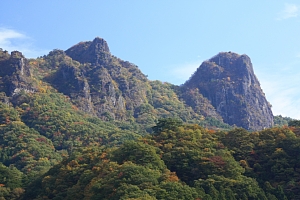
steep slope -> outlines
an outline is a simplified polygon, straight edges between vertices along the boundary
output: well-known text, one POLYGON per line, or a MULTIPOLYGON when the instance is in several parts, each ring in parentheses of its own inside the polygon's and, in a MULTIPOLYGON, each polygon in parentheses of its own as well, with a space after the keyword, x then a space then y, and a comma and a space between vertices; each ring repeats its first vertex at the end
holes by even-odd
POLYGON ((253 130, 259 130, 273 126, 273 116, 269 102, 266 99, 259 82, 254 73, 250 58, 246 55, 240 55, 230 52, 223 52, 202 63, 201 65, 190 79, 181 87, 188 89, 193 89, 197 88, 201 94, 209 100, 226 123, 253 130))

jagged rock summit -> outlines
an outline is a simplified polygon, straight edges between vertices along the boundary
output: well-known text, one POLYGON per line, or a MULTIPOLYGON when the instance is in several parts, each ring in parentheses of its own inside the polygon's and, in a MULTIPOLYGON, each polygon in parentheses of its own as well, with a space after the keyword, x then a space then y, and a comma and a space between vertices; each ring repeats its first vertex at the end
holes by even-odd
POLYGON ((222 52, 201 64, 201 65, 188 81, 182 86, 190 89, 197 88, 202 95, 208 99, 222 117, 224 122, 251 130, 259 130, 273 126, 273 115, 271 110, 271 106, 267 100, 260 86, 260 84, 254 73, 250 58, 246 55, 241 55, 230 52, 222 52))
POLYGON ((66 54, 75 60, 81 63, 88 63, 101 64, 108 63, 111 54, 107 43, 104 39, 97 37, 92 41, 82 42, 81 42, 66 50, 66 54))

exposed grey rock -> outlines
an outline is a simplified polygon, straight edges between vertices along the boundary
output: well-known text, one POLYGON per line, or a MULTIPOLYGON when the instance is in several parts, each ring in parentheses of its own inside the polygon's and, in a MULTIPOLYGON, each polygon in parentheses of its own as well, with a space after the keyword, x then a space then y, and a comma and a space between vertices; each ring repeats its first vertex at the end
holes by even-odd
POLYGON ((80 62, 81 63, 92 63, 96 65, 104 65, 108 63, 111 59, 111 56, 109 48, 106 41, 102 38, 96 37, 93 41, 83 42, 77 44, 67 50, 66 49, 66 54, 72 58, 73 59, 80 62))
POLYGON ((11 52, 9 55, 7 51, 1 51, 0 54, 1 54, 0 63, 0 69, 1 87, 6 94, 7 96, 12 97, 18 94, 23 91, 27 93, 32 93, 36 91, 37 90, 34 86, 31 78, 32 74, 31 73, 29 64, 27 59, 23 56, 21 52, 15 51, 11 52))
POLYGON ((259 130, 273 126, 273 116, 269 102, 266 99, 259 82, 254 73, 250 58, 246 55, 239 55, 235 53, 228 52, 223 52, 202 63, 190 80, 185 83, 183 87, 190 88, 198 88, 201 94, 208 99, 222 117, 225 122, 231 125, 235 125, 250 130, 259 130))

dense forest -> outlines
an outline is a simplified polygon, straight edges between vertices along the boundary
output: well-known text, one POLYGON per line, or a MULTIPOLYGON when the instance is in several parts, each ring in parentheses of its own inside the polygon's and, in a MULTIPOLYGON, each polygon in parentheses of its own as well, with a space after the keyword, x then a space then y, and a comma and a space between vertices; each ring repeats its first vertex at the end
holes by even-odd
MULTIPOLYGON (((267 110, 268 116, 265 121, 263 113, 255 112, 263 105, 268 105, 257 82, 255 86, 247 86, 249 80, 245 74, 255 81, 255 75, 245 70, 240 78, 224 71, 227 66, 222 67, 213 62, 215 57, 206 63, 207 69, 220 74, 216 69, 224 72, 220 80, 209 79, 215 88, 224 87, 225 95, 215 96, 211 99, 200 92, 201 87, 208 88, 205 82, 196 82, 197 71, 185 85, 179 86, 159 81, 151 81, 133 64, 111 55, 104 39, 97 38, 91 42, 83 42, 73 46, 68 51, 54 50, 47 55, 34 59, 27 59, 18 51, 10 53, 0 49, 0 199, 51 199, 55 200, 64 199, 191 199, 200 200, 269 199, 274 200, 288 199, 295 200, 300 199, 300 121, 288 117, 274 116, 267 110), (224 114, 231 114, 227 109, 237 105, 242 107, 241 111, 235 110, 230 119, 235 117, 236 121, 230 124, 225 121, 224 114), (244 91, 256 97, 250 101, 242 95, 244 91), (216 106, 211 102, 220 97, 222 102, 220 106, 216 106), (258 130, 250 129, 264 126, 268 126, 258 130), (258 117, 253 123, 247 119, 256 119, 252 117, 258 117), (231 95, 231 99, 222 99, 231 95)), ((253 69, 248 57, 230 53, 220 54, 225 63, 227 55, 236 62, 233 66, 237 68, 239 63, 246 68, 253 69)))
POLYGON ((1 103, 1 120, 0 131, 1 137, 0 194, 3 199, 151 199, 299 199, 300 169, 299 155, 300 141, 300 122, 296 120, 289 121, 289 126, 276 127, 257 132, 250 132, 240 128, 234 128, 229 131, 222 131, 210 130, 195 124, 187 124, 178 119, 172 118, 160 119, 152 129, 152 133, 143 135, 136 133, 132 130, 125 130, 110 123, 104 122, 95 117, 91 117, 77 110, 60 94, 47 93, 37 94, 28 95, 27 103, 23 102, 21 107, 14 108, 1 103))

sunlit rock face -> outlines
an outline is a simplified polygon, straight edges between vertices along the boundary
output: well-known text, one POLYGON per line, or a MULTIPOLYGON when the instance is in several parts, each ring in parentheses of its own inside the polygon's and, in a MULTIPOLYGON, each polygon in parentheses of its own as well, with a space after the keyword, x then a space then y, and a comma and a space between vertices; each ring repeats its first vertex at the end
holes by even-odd
MULTIPOLYGON (((65 54, 73 60, 78 62, 80 66, 63 66, 58 70, 57 77, 52 83, 57 83, 61 80, 64 80, 70 84, 74 90, 71 94, 69 87, 66 90, 58 89, 77 101, 74 103, 82 110, 93 114, 104 120, 110 119, 119 120, 127 120, 126 111, 132 112, 142 104, 147 102, 146 93, 149 87, 146 76, 135 65, 111 55, 107 42, 103 39, 98 37, 91 41, 81 42, 77 44, 65 51, 65 54)), ((60 85, 67 85, 65 84, 61 84, 56 86, 60 89, 60 85)))
POLYGON ((0 90, 5 93, 5 95, 9 96, 11 97, 16 95, 23 91, 23 92, 30 93, 37 91, 33 84, 32 75, 30 70, 30 66, 27 59, 23 56, 21 52, 16 51, 12 51, 10 55, 7 51, 3 51, 1 48, 0 51, 0 90))
POLYGON ((267 100, 260 86, 260 84, 254 73, 250 58, 246 55, 241 55, 230 52, 222 52, 208 60, 203 62, 191 78, 191 79, 184 84, 183 87, 190 88, 198 88, 200 93, 210 101, 217 111, 222 117, 225 123, 238 126, 250 130, 259 130, 273 126, 273 115, 271 110, 271 106, 267 100))

